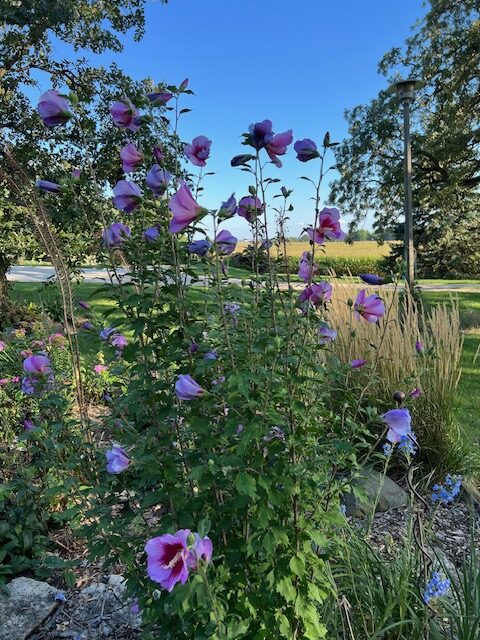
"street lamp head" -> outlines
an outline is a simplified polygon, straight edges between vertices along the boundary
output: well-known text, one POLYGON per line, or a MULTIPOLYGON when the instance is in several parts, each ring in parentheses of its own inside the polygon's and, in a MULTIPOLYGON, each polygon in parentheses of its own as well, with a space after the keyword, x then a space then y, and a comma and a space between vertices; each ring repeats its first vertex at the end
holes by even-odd
POLYGON ((391 94, 396 92, 398 99, 401 103, 413 101, 414 97, 415 90, 425 87, 425 83, 419 80, 413 78, 409 78, 404 80, 400 80, 393 84, 388 88, 387 92, 391 94))

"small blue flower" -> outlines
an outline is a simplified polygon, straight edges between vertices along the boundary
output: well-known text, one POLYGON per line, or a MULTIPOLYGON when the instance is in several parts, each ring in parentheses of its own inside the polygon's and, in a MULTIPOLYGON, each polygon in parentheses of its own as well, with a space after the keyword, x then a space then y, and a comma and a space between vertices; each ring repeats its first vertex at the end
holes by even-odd
POLYGON ((346 516, 347 508, 345 504, 340 504, 340 510, 343 515, 346 516))
MULTIPOLYGON (((398 446, 398 449, 402 451, 405 455, 409 455, 414 456, 417 450, 415 446, 414 441, 411 437, 407 436, 402 436, 398 446)), ((414 436, 413 431, 411 436, 415 437, 414 436)))
POLYGON ((450 588, 451 584, 449 578, 443 579, 439 572, 434 572, 429 582, 427 583, 425 591, 423 594, 423 599, 425 603, 429 603, 433 598, 437 598, 442 596, 446 594, 450 588))
POLYGON ((432 488, 433 494, 432 492, 431 498, 433 502, 440 502, 446 504, 453 502, 460 492, 462 484, 462 477, 457 475, 452 476, 451 474, 447 474, 443 485, 435 484, 432 488))
POLYGON ((385 457, 389 458, 392 454, 393 450, 393 445, 390 443, 387 442, 383 444, 383 450, 385 457))
POLYGON ((66 601, 66 597, 64 593, 60 591, 56 593, 54 597, 54 600, 58 602, 64 602, 66 601))

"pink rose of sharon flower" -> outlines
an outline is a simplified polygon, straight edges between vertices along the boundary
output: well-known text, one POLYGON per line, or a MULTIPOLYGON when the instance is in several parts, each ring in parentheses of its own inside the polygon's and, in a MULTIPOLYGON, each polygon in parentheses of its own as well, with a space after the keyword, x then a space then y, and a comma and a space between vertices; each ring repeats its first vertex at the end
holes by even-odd
POLYGON ((53 127, 65 124, 72 116, 69 103, 67 99, 59 94, 56 90, 49 90, 41 95, 39 101, 37 109, 40 116, 46 126, 53 127))
POLYGON ((201 216, 203 209, 194 199, 186 183, 182 182, 179 189, 170 199, 169 204, 169 208, 173 215, 169 227, 169 231, 176 234, 181 232, 191 223, 201 216))
POLYGON ((188 566, 194 570, 197 568, 199 562, 203 562, 207 564, 211 561, 213 550, 213 544, 211 540, 208 536, 201 538, 199 534, 194 533, 195 540, 187 561, 188 566))
POLYGON ((238 239, 234 236, 227 230, 222 230, 217 234, 216 239, 216 244, 218 252, 225 255, 230 255, 235 249, 238 239))
POLYGON ((213 142, 206 137, 201 135, 194 138, 191 144, 185 145, 184 152, 187 158, 196 166, 202 167, 206 165, 206 161, 210 154, 211 143, 213 142))
POLYGON ((122 161, 122 168, 125 173, 130 173, 141 163, 143 159, 143 155, 137 148, 133 143, 129 143, 121 149, 120 153, 120 157, 122 161))
POLYGON ((318 266, 314 263, 312 263, 310 255, 308 251, 303 252, 299 262, 298 276, 306 282, 310 280, 315 276, 318 271, 318 266))
POLYGON ((386 437, 391 443, 399 443, 403 437, 412 437, 411 420, 411 416, 408 409, 404 408, 399 409, 388 410, 382 417, 383 421, 388 427, 388 431, 386 437))
POLYGON ((107 247, 118 247, 122 244, 125 239, 131 235, 131 231, 129 227, 122 223, 116 222, 111 224, 108 228, 104 229, 102 233, 102 237, 103 245, 107 247))
POLYGON ((286 154, 287 148, 293 141, 293 133, 291 129, 290 130, 274 135, 271 141, 266 144, 266 150, 272 163, 276 165, 278 168, 282 168, 282 163, 277 156, 286 154))
POLYGON ((145 550, 147 555, 147 573, 150 579, 158 583, 170 593, 174 587, 180 581, 183 585, 187 580, 189 575, 189 571, 187 563, 190 553, 187 541, 192 532, 188 529, 182 529, 173 534, 166 534, 148 540, 145 546, 145 550))
POLYGON ((367 362, 367 360, 363 359, 355 359, 350 362, 352 369, 358 369, 363 367, 367 362))
POLYGON ((48 375, 52 373, 51 367, 51 363, 48 357, 43 355, 32 355, 27 357, 23 364, 24 371, 33 375, 48 375))
POLYGON ((382 299, 376 294, 374 294, 367 296, 365 290, 361 290, 358 294, 354 305, 354 309, 357 320, 361 316, 370 323, 376 323, 385 313, 385 307, 382 299))
POLYGON ((345 237, 345 233, 341 230, 340 223, 340 212, 335 208, 324 208, 320 213, 316 229, 314 231, 312 227, 307 228, 307 233, 311 242, 314 242, 320 245, 324 244, 325 239, 332 240, 343 240, 345 237))
POLYGON ((121 447, 117 445, 113 445, 111 449, 106 451, 106 456, 107 462, 106 469, 108 473, 117 474, 122 472, 127 469, 130 463, 130 460, 125 450, 121 447))
POLYGON ((115 124, 118 128, 125 129, 135 132, 139 129, 138 121, 139 113, 129 100, 125 102, 118 101, 113 104, 110 109, 110 113, 115 124))
POLYGON ((138 207, 141 201, 142 196, 142 192, 139 186, 134 182, 126 180, 120 180, 113 189, 114 196, 113 200, 116 207, 121 210, 127 213, 130 213, 138 207))
POLYGON ((197 532, 193 536, 193 545, 191 541, 192 534, 189 529, 182 529, 173 534, 166 534, 148 540, 145 546, 147 557, 147 573, 151 580, 158 583, 170 593, 179 581, 183 584, 187 581, 190 570, 196 571, 200 562, 209 563, 212 557, 213 547, 212 541, 206 536, 202 539, 197 532))
POLYGON ((175 389, 177 397, 181 400, 189 401, 200 397, 205 394, 205 390, 189 375, 179 375, 177 381, 175 385, 175 389))

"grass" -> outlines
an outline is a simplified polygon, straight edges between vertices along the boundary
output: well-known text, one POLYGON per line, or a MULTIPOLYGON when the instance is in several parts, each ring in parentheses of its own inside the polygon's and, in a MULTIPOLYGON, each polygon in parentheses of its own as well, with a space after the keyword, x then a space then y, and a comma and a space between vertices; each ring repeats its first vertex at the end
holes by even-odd
MULTIPOLYGON (((344 242, 330 242, 325 245, 325 255, 328 257, 335 257, 364 258, 369 257, 380 258, 390 254, 390 242, 380 246, 374 241, 359 241, 352 244, 348 244, 344 242)), ((292 241, 287 243, 287 255, 293 257, 300 257, 303 252, 312 250, 309 242, 304 242, 292 241)), ((247 241, 238 243, 237 248, 238 253, 243 251, 249 243, 247 241)), ((273 254, 275 257, 275 248, 272 248, 273 254)))
POLYGON ((480 293, 460 292, 453 293, 437 292, 424 292, 423 297, 427 304, 431 306, 439 303, 448 302, 453 299, 458 300, 460 313, 461 325, 465 332, 461 363, 462 371, 459 388, 457 413, 459 425, 470 442, 478 447, 480 443, 480 293))

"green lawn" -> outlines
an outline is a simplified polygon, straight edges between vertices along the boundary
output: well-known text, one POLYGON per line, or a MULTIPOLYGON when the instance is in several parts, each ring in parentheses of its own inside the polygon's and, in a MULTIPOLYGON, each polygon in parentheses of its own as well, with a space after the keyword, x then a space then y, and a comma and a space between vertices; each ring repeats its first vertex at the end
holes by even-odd
POLYGON ((465 330, 464 339, 464 346, 462 356, 462 373, 459 386, 458 409, 459 424, 466 434, 469 440, 476 445, 480 445, 480 293, 469 293, 457 292, 453 294, 448 292, 424 292, 423 297, 428 304, 432 304, 451 301, 452 297, 458 299, 462 325, 465 330))

